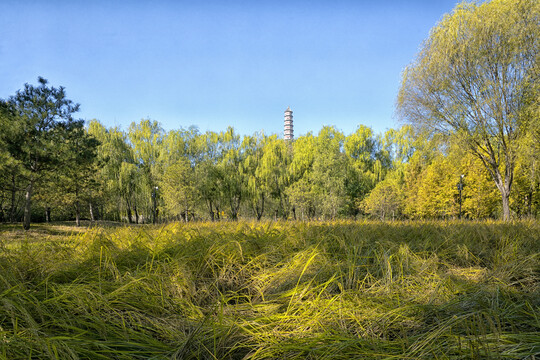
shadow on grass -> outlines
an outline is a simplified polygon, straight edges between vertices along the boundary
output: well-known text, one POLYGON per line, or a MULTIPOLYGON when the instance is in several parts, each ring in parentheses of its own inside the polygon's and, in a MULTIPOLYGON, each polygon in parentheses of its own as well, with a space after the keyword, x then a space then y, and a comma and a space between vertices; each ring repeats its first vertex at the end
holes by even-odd
POLYGON ((262 231, 260 226, 231 223, 122 228, 125 224, 100 224, 101 229, 65 240, 65 245, 43 241, 43 235, 59 238, 74 233, 72 224, 36 225, 36 240, 41 233, 43 245, 18 249, 9 255, 9 262, 0 263, 0 290, 4 297, 0 303, 0 316, 6 352, 13 358, 45 358, 53 343, 66 359, 71 352, 81 358, 132 358, 235 359, 306 358, 313 359, 440 358, 471 359, 524 358, 540 351, 540 300, 538 282, 538 225, 528 223, 508 224, 454 222, 450 223, 291 223, 270 224, 262 231))

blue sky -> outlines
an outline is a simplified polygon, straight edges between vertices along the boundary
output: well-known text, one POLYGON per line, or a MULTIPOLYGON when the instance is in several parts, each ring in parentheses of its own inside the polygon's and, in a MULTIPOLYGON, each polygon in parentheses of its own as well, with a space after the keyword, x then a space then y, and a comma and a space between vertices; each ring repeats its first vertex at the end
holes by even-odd
POLYGON ((422 42, 445 13, 451 12, 457 2, 444 0, 334 1, 264 1, 86 1, 23 1, 1 0, 0 5, 0 98, 6 98, 28 83, 37 84, 37 76, 43 76, 54 86, 64 86, 70 99, 81 104, 81 110, 76 116, 88 120, 96 118, 106 125, 127 128, 132 121, 148 118, 159 121, 166 130, 195 125, 202 131, 221 131, 231 124, 240 134, 251 134, 257 131, 283 134, 283 111, 290 105, 294 113, 295 135, 319 131, 323 125, 334 125, 346 134, 352 133, 360 123, 369 126, 379 133, 398 125, 392 115, 402 69, 413 60, 422 42))

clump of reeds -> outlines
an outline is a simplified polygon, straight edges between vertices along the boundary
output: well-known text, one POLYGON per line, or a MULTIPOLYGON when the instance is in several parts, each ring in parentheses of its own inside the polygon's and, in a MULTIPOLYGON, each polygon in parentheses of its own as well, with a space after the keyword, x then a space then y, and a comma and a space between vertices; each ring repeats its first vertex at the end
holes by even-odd
POLYGON ((540 353, 540 225, 533 222, 413 222, 241 223, 172 224, 156 227, 95 228, 80 233, 67 229, 41 228, 39 234, 2 232, 0 245, 0 359, 318 359, 524 359, 540 353))

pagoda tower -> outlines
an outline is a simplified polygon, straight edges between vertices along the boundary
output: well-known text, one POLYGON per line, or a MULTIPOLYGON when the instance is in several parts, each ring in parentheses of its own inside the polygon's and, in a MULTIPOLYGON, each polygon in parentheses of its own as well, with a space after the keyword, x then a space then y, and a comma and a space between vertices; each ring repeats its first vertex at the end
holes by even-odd
POLYGON ((287 140, 293 140, 294 136, 293 129, 293 118, 292 111, 289 106, 285 111, 284 116, 284 139, 287 140))

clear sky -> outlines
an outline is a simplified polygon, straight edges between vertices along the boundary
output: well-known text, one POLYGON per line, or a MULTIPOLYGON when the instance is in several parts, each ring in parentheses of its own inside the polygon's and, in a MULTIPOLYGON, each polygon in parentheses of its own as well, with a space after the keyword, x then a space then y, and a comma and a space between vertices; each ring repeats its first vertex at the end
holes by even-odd
POLYGON ((68 1, 0 0, 0 98, 7 98, 28 83, 37 84, 37 76, 43 76, 54 86, 64 86, 70 99, 81 104, 81 111, 75 116, 88 120, 95 118, 107 126, 119 126, 126 130, 132 121, 148 118, 159 121, 166 131, 196 125, 202 131, 221 131, 231 124, 240 134, 252 134, 257 131, 283 134, 283 111, 290 105, 294 113, 295 136, 318 130, 324 125, 334 125, 346 134, 353 133, 359 124, 370 125, 377 133, 398 125, 392 114, 403 68, 413 60, 423 40, 428 37, 430 29, 458 3, 454 0, 330 0, 174 1, 106 1, 74 0, 68 1))

